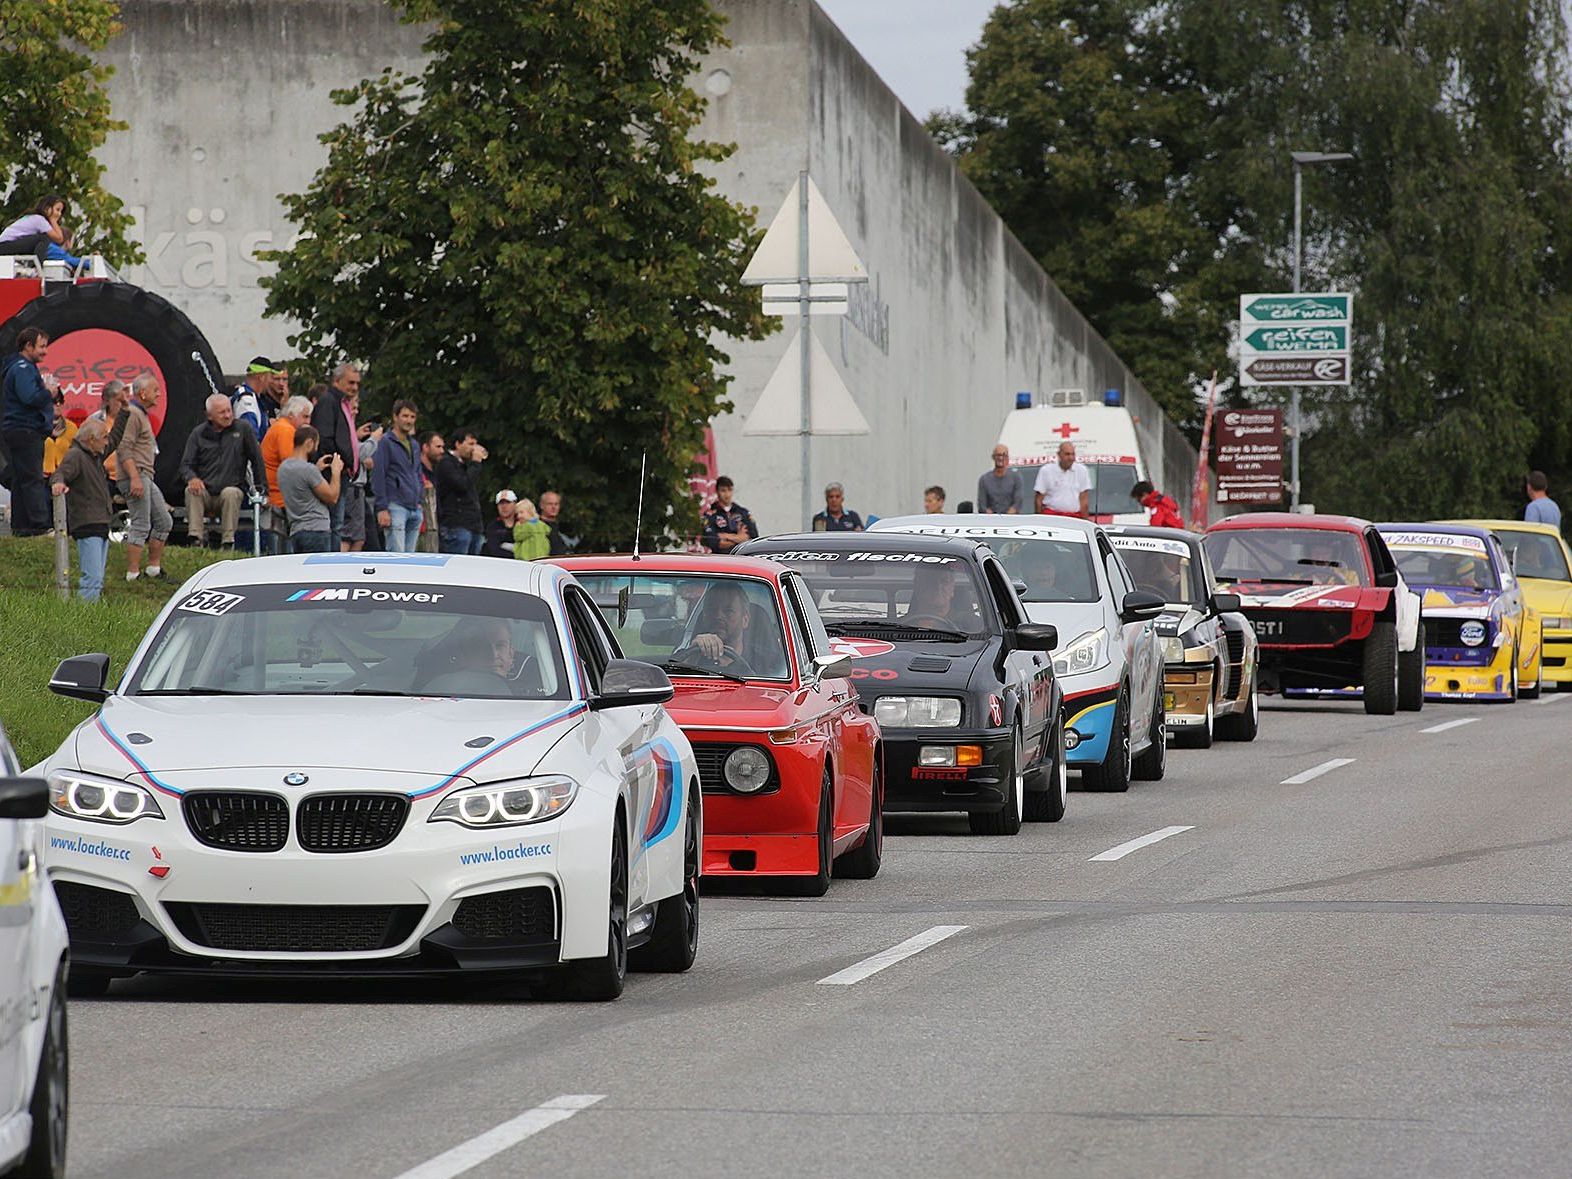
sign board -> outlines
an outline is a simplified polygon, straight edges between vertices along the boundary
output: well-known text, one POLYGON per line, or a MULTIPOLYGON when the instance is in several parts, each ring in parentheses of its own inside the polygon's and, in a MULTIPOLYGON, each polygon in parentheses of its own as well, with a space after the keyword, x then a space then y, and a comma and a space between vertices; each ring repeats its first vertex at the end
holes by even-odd
POLYGON ((1222 504, 1267 504, 1280 502, 1283 497, 1284 441, 1282 411, 1278 409, 1226 409, 1217 414, 1216 502, 1222 504))
POLYGON ((1241 386, 1280 385, 1347 385, 1352 381, 1350 364, 1352 295, 1346 292, 1246 295, 1240 298, 1240 382, 1241 386))

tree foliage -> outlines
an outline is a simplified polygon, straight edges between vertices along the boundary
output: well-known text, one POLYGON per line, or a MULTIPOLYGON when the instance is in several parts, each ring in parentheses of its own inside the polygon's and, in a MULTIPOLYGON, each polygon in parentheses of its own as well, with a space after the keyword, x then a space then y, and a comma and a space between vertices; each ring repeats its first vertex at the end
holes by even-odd
POLYGON ((141 260, 141 251, 125 238, 131 222, 120 201, 101 186, 103 169, 94 154, 112 131, 126 130, 126 124, 111 117, 110 101, 104 87, 112 68, 97 64, 89 54, 103 49, 118 31, 119 0, 0 0, 0 157, 0 206, 7 221, 25 213, 47 193, 60 193, 68 202, 67 222, 77 253, 101 253, 119 267, 141 260))
POLYGON ((692 529, 697 515, 686 481, 710 417, 727 406, 719 335, 756 339, 767 329, 756 295, 739 284, 753 241, 752 213, 721 198, 703 169, 733 150, 692 137, 705 103, 686 85, 702 54, 721 43, 721 21, 702 0, 398 0, 403 19, 435 23, 419 78, 389 71, 333 96, 355 116, 323 137, 329 156, 305 193, 284 197, 287 213, 303 232, 269 283, 268 312, 293 316, 304 328, 291 342, 312 357, 348 356, 368 362, 367 385, 374 397, 412 396, 426 423, 442 429, 473 423, 491 452, 489 481, 534 493, 551 485, 565 492, 569 529, 595 547, 632 541, 641 451, 649 450, 645 530, 692 529))
MULTIPOLYGON (((1239 293, 1291 286, 1292 150, 1348 150, 1354 163, 1305 171, 1305 287, 1355 291, 1355 384, 1348 390, 1308 395, 1313 433, 1305 442, 1305 494, 1325 510, 1350 510, 1385 518, 1517 510, 1524 471, 1539 466, 1565 487, 1572 478, 1572 398, 1562 374, 1572 337, 1569 309, 1572 212, 1565 26, 1556 0, 1024 0, 998 9, 972 55, 971 114, 936 120, 971 177, 1171 413, 1195 426, 1194 387, 1213 368, 1233 372, 1228 352, 1239 293)), ((1282 396, 1233 390, 1235 402, 1282 396)))

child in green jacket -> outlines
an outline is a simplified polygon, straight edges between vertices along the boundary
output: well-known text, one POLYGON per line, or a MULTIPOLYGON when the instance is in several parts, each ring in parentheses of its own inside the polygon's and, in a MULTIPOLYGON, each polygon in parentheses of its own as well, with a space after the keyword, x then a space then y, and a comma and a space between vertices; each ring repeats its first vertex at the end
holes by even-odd
POLYGON ((547 523, 539 518, 534 503, 526 497, 518 502, 516 517, 513 531, 514 543, 514 557, 518 559, 531 560, 543 558, 550 554, 550 531, 547 523))

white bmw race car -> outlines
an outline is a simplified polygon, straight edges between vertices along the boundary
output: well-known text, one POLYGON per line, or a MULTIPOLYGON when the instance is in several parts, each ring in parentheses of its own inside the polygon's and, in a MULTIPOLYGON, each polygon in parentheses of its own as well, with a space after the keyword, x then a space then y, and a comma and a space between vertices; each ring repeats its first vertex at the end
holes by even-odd
POLYGON ((565 998, 614 999, 628 968, 685 971, 695 958, 701 816, 698 772, 689 742, 661 706, 673 691, 662 669, 624 659, 594 604, 568 573, 548 565, 459 556, 363 553, 276 557, 214 564, 187 582, 158 617, 113 691, 103 654, 64 660, 50 684, 57 693, 102 702, 40 769, 50 782, 47 863, 70 928, 73 987, 102 992, 112 979, 141 972, 415 976, 475 971, 536 977, 565 998))

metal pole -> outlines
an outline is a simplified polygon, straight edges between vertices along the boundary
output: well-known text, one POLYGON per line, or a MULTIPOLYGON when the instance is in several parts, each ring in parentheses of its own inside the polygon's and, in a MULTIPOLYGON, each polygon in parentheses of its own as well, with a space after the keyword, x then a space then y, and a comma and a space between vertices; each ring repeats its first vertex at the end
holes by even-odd
POLYGON ((802 511, 804 531, 811 528, 814 501, 811 480, 811 354, 809 222, 809 173, 803 169, 798 176, 799 206, 799 331, 801 416, 800 421, 801 451, 802 511))
MULTIPOLYGON (((1297 511, 1300 503, 1300 442, 1302 426, 1301 409, 1301 388, 1295 385, 1291 390, 1290 416, 1292 433, 1291 442, 1291 470, 1290 511, 1297 511)), ((1294 165, 1293 266, 1293 294, 1301 291, 1302 244, 1302 167, 1296 159, 1294 165)))

